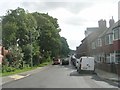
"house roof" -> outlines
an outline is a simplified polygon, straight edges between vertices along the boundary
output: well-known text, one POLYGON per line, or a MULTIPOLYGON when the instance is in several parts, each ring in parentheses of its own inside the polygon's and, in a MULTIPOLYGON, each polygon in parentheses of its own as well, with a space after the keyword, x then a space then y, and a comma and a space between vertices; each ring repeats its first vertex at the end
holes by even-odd
POLYGON ((117 23, 119 22, 120 22, 120 21, 117 22, 115 23, 114 23, 112 27, 107 28, 104 32, 99 35, 99 37, 101 37, 105 35, 106 34, 114 33, 113 32, 113 28, 117 27, 119 23, 117 23))
POLYGON ((82 43, 82 44, 81 43, 78 47, 81 47, 84 42, 85 43, 86 42, 91 42, 99 37, 101 37, 105 35, 106 34, 112 33, 113 28, 120 26, 120 19, 118 22, 114 23, 112 27, 106 28, 108 27, 102 28, 98 28, 94 27, 97 29, 99 29, 95 31, 90 34, 81 41, 82 43))

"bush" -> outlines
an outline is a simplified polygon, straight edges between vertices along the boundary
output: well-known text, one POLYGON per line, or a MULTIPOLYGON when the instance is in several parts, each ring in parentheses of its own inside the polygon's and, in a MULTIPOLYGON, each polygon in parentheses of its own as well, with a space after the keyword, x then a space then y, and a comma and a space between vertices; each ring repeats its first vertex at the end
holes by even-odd
POLYGON ((15 70, 15 68, 11 67, 4 66, 2 69, 2 72, 14 72, 15 70))
POLYGON ((6 70, 8 72, 14 72, 15 70, 15 68, 9 67, 7 67, 6 70))

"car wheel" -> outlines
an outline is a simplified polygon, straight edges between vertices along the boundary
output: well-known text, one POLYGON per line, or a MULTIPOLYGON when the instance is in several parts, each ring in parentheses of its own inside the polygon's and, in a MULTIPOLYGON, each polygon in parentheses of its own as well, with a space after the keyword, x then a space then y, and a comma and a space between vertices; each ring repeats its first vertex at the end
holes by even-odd
POLYGON ((77 71, 78 73, 78 68, 77 71))

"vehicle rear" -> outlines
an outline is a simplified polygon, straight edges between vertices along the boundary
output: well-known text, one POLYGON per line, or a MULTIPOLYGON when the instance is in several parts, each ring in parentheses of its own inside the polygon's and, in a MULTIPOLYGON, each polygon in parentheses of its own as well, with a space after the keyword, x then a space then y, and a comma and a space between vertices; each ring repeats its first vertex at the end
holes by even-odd
POLYGON ((55 65, 60 64, 60 60, 61 59, 57 58, 53 60, 53 65, 55 65))
POLYGON ((94 71, 94 57, 86 57, 82 59, 81 64, 81 70, 87 70, 94 71))
POLYGON ((94 71, 95 70, 94 67, 95 69, 94 65, 95 65, 94 61, 94 57, 81 57, 78 63, 77 70, 79 72, 83 70, 88 71, 94 71))
POLYGON ((68 65, 69 63, 69 58, 65 58, 60 61, 62 61, 62 65, 68 65))

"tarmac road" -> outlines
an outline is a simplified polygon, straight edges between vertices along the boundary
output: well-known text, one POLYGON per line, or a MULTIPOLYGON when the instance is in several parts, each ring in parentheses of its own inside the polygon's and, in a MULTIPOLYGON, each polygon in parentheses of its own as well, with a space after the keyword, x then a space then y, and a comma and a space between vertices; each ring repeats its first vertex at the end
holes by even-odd
POLYGON ((117 84, 114 83, 110 81, 104 80, 103 80, 100 78, 95 74, 94 74, 87 72, 83 72, 79 74, 78 74, 76 70, 73 66, 69 65, 64 66, 60 65, 50 65, 49 67, 43 70, 38 71, 38 69, 36 73, 29 75, 27 77, 19 79, 6 83, 2 85, 2 88, 118 88, 117 84))

